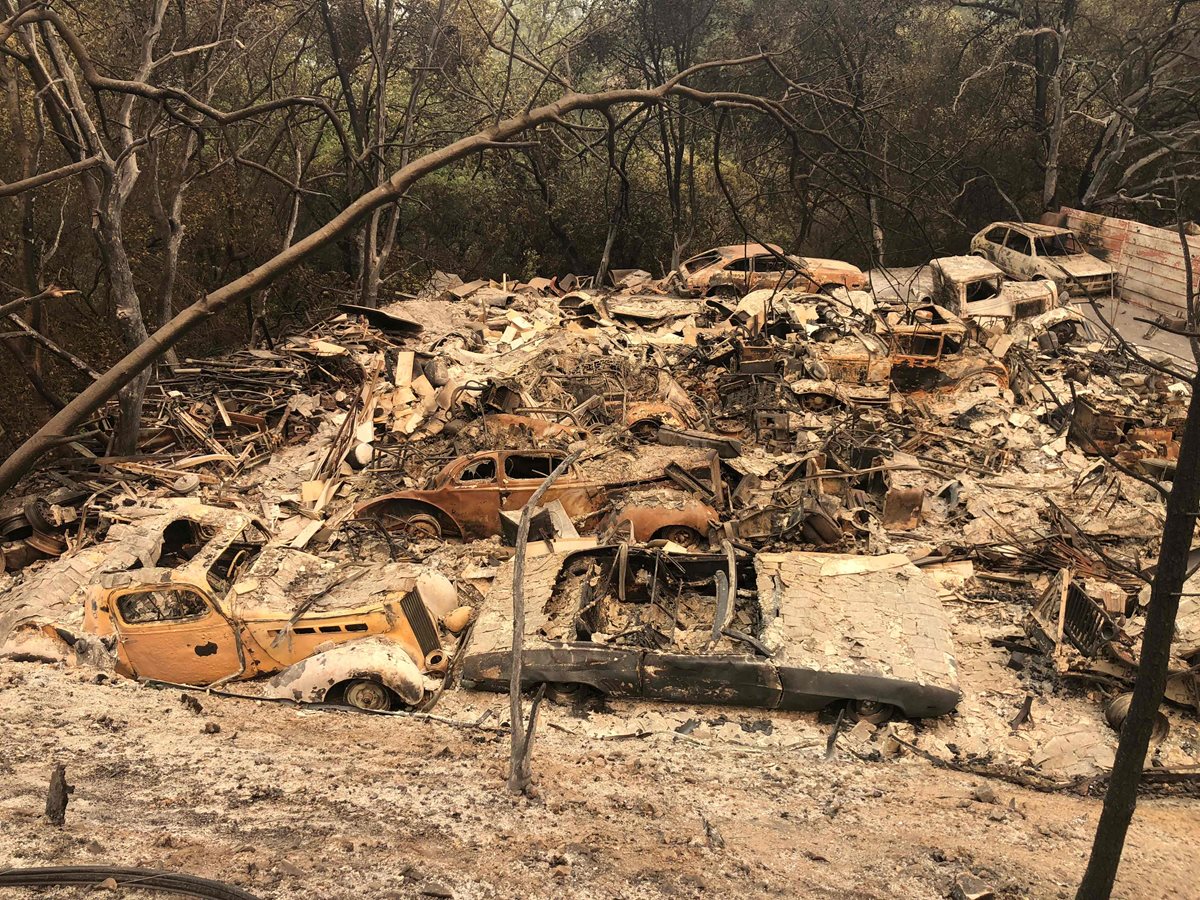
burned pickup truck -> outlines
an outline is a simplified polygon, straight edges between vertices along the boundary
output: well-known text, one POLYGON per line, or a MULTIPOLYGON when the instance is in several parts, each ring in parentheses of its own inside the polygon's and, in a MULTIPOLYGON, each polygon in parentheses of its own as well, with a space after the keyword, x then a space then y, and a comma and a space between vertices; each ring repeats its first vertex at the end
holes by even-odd
MULTIPOLYGON (((71 603, 82 607, 82 628, 70 609, 61 618, 27 609, 0 636, 5 654, 18 655, 23 647, 57 639, 66 643, 97 642, 113 655, 116 672, 129 677, 201 686, 274 675, 266 687, 267 696, 345 704, 374 710, 416 705, 426 696, 426 678, 445 672, 449 656, 442 646, 437 620, 458 606, 454 585, 437 573, 396 565, 346 567, 293 549, 268 544, 266 527, 244 513, 193 504, 124 524, 93 555, 100 565, 87 584, 71 593, 71 603), (106 557, 128 563, 115 566, 104 562, 106 557)), ((66 568, 77 560, 59 560, 66 568)))
POLYGON ((976 331, 976 335, 981 341, 992 335, 1011 333, 1016 343, 1026 344, 1049 332, 1060 346, 1069 343, 1082 335, 1091 336, 1091 324, 1078 308, 1066 303, 1068 295, 1060 292, 1052 280, 1024 282, 1009 280, 1001 269, 982 256, 958 256, 933 259, 929 264, 931 285, 913 293, 917 305, 935 305, 948 309, 976 331))
MULTIPOLYGON (((526 688, 544 683, 559 687, 586 686, 608 696, 812 711, 837 703, 847 703, 851 717, 880 723, 896 712, 913 717, 944 715, 960 700, 954 652, 935 584, 902 555, 863 557, 827 553, 674 554, 648 549, 604 547, 570 554, 551 553, 528 560, 525 579, 526 630, 522 677, 526 688)), ((486 689, 507 690, 510 664, 512 563, 501 571, 480 613, 463 663, 464 681, 486 689)))
MULTIPOLYGON (((502 534, 501 514, 520 511, 549 474, 564 460, 566 454, 542 450, 486 451, 455 459, 442 468, 423 489, 398 491, 373 498, 356 508, 356 518, 378 521, 387 530, 412 536, 437 539, 449 537, 471 540, 502 534)), ((566 515, 589 531, 624 527, 634 540, 651 540, 666 537, 689 546, 703 542, 719 516, 714 508, 676 491, 659 504, 642 503, 636 496, 622 503, 620 488, 634 485, 615 486, 587 478, 576 464, 553 482, 543 499, 544 506, 558 501, 566 515)))

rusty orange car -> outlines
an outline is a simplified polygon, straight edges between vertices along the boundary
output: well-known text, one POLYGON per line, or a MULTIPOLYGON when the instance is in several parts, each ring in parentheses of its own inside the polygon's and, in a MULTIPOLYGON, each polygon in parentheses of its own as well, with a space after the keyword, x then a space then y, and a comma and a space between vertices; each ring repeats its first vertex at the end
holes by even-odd
POLYGON ((694 296, 710 296, 723 294, 741 296, 758 289, 772 289, 816 292, 840 287, 850 290, 866 290, 870 284, 866 274, 856 266, 840 260, 797 256, 784 253, 779 245, 750 243, 717 247, 691 257, 682 263, 677 273, 684 293, 694 296))
MULTIPOLYGON (((378 520, 387 530, 419 538, 476 540, 502 534, 501 513, 521 510, 546 477, 564 460, 566 454, 550 450, 484 451, 453 460, 436 473, 424 489, 398 491, 373 498, 356 508, 356 518, 378 520)), ((623 504, 618 498, 621 487, 590 479, 574 464, 549 487, 542 503, 560 502, 569 518, 593 532, 607 523, 631 533, 634 540, 669 539, 689 546, 702 542, 719 517, 711 506, 692 499, 661 505, 635 500, 623 504)))
POLYGON ((450 660, 440 638, 438 619, 457 606, 457 590, 443 575, 399 564, 344 566, 290 548, 267 544, 264 527, 243 513, 197 506, 186 513, 147 520, 141 528, 149 534, 161 531, 164 545, 187 533, 179 545, 187 551, 153 566, 99 575, 83 592, 83 626, 112 650, 118 675, 201 687, 271 675, 265 695, 297 700, 344 704, 368 710, 396 709, 420 704, 426 693, 426 677, 444 673, 450 660))

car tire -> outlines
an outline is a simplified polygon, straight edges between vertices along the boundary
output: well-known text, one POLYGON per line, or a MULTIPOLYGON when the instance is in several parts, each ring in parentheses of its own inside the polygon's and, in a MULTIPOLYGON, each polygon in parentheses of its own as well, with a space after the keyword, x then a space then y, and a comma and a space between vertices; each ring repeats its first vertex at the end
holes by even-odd
POLYGON ((396 708, 397 702, 395 695, 392 691, 380 682, 369 679, 356 679, 346 684, 342 692, 342 697, 346 705, 362 710, 375 712, 392 710, 396 708))
POLYGON ((866 722, 872 725, 880 725, 886 723, 896 716, 899 711, 894 705, 878 701, 860 699, 849 701, 846 708, 847 718, 854 723, 866 722))

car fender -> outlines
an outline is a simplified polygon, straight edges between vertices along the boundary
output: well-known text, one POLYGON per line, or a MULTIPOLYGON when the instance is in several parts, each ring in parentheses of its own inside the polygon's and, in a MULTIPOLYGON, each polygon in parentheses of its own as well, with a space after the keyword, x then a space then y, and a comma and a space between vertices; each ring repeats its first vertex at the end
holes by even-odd
POLYGON ((719 514, 710 506, 697 500, 687 500, 679 508, 634 502, 621 506, 613 516, 614 527, 619 528, 628 523, 632 530, 633 539, 637 541, 648 540, 661 529, 668 527, 684 527, 692 529, 702 536, 707 536, 709 529, 719 521, 719 514))
POLYGON ((304 659, 280 671, 267 682, 264 696, 307 702, 323 702, 332 688, 347 681, 366 679, 378 681, 396 693, 404 704, 414 706, 424 697, 424 677, 418 665, 398 642, 385 636, 374 636, 333 646, 304 659))
POLYGON ((440 504, 429 498, 427 491, 399 491, 371 499, 359 505, 354 512, 354 519, 363 519, 378 518, 376 514, 390 503, 403 503, 412 506, 415 512, 426 512, 438 519, 445 531, 448 523, 458 535, 464 534, 461 522, 440 504))

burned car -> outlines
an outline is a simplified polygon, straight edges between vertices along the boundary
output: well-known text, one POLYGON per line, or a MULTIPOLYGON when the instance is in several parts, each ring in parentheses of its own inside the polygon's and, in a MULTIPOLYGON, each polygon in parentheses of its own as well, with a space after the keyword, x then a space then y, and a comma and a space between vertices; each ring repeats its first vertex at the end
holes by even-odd
MULTIPOLYGON (((524 685, 586 686, 609 696, 812 711, 837 703, 848 703, 851 717, 881 722, 897 711, 906 716, 938 716, 953 710, 960 698, 953 648, 935 584, 904 556, 861 557, 824 553, 697 554, 674 554, 648 549, 605 547, 570 554, 552 553, 529 559, 525 575, 526 633, 522 666, 524 685)), ((500 572, 480 614, 463 663, 464 681, 486 689, 506 690, 509 682, 512 563, 500 572)))
POLYGON ((980 322, 986 326, 991 320, 998 320, 1005 327, 1017 320, 1031 319, 1050 311, 1059 305, 1059 292, 1053 281, 1017 282, 1008 280, 999 268, 982 256, 959 256, 932 259, 929 265, 932 282, 931 289, 917 297, 919 303, 935 303, 948 309, 965 320, 980 322))
POLYGON ((823 289, 844 288, 848 290, 864 290, 869 284, 866 274, 856 266, 839 260, 786 255, 778 245, 736 244, 714 248, 689 258, 682 263, 677 273, 683 293, 693 296, 726 295, 740 296, 759 289, 784 289, 818 291, 823 289))
MULTIPOLYGON (((564 460, 565 454, 553 451, 524 450, 520 451, 485 451, 453 460, 434 475, 425 489, 396 491, 365 502, 355 510, 356 518, 378 520, 385 529, 418 537, 435 538, 450 537, 471 540, 502 534, 502 513, 520 511, 549 474, 564 460)), ((631 531, 633 540, 651 540, 666 537, 689 545, 702 542, 719 516, 713 508, 686 497, 664 497, 668 502, 656 505, 635 499, 625 504, 616 496, 620 489, 645 485, 639 482, 615 486, 587 478, 576 464, 552 483, 542 500, 544 506, 557 502, 571 520, 595 531, 607 514, 607 523, 631 531)))
POLYGON ((107 547, 114 558, 133 557, 118 571, 96 571, 89 583, 72 592, 72 604, 82 607, 82 628, 71 614, 56 619, 27 614, 11 625, 4 636, 6 656, 50 640, 99 643, 115 657, 114 670, 128 677, 200 686, 273 675, 265 694, 299 700, 342 703, 372 711, 417 705, 426 696, 426 677, 445 672, 449 656, 442 648, 436 619, 458 606, 454 586, 438 574, 398 565, 345 567, 290 548, 269 545, 263 524, 243 513, 195 504, 137 521, 107 547))
POLYGON ((956 315, 944 307, 931 303, 883 312, 883 329, 886 333, 891 353, 891 381, 901 392, 927 390, 951 390, 988 384, 1006 389, 1008 382, 1008 370, 987 351, 968 343, 968 326, 956 315))
MULTIPOLYGON (((1054 576, 1040 599, 1031 610, 1026 629, 1033 641, 1052 661, 1057 671, 1072 673, 1118 691, 1105 710, 1110 724, 1118 731, 1128 709, 1128 701, 1136 680, 1140 650, 1138 642, 1126 632, 1127 614, 1134 611, 1136 603, 1112 583, 1092 581, 1063 568, 1054 576)), ((1200 646, 1176 642, 1172 648, 1163 698, 1170 703, 1200 715, 1200 646)), ((1166 722, 1163 718, 1161 726, 1165 731, 1166 722)))
POLYGON ((1013 279, 1024 281, 1046 280, 1054 283, 1060 294, 1069 293, 1075 296, 1111 295, 1115 287, 1115 271, 1110 265, 1087 252, 1075 234, 1068 229, 1032 223, 996 222, 979 231, 971 240, 971 253, 987 258, 1013 279))

